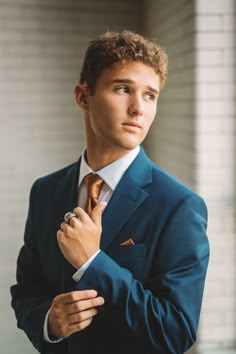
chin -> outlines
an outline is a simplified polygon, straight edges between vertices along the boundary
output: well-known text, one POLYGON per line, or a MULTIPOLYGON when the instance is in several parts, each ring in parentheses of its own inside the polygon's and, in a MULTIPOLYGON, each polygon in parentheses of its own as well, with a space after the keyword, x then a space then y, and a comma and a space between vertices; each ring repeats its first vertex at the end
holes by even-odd
POLYGON ((131 144, 126 144, 122 146, 123 149, 128 150, 132 150, 136 148, 140 143, 129 143, 131 144))
POLYGON ((135 140, 136 141, 129 140, 131 141, 126 141, 124 145, 125 145, 126 149, 131 150, 135 148, 142 143, 143 140, 137 140, 139 141, 135 140))
POLYGON ((113 146, 117 148, 119 148, 123 150, 132 150, 142 143, 143 139, 133 139, 129 137, 125 138, 127 139, 117 140, 119 139, 113 141, 113 146))

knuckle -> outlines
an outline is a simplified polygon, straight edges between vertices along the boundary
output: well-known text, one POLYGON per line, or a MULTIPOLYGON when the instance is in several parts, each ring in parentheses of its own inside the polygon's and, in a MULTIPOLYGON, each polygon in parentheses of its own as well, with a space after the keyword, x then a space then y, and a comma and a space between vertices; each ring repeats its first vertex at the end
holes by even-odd
POLYGON ((78 226, 78 222, 79 220, 77 216, 75 217, 73 217, 70 222, 70 226, 73 228, 79 227, 78 226))
POLYGON ((77 313, 75 317, 75 319, 74 323, 80 323, 84 320, 83 315, 82 313, 77 313))
POLYGON ((77 327, 77 328, 79 331, 83 329, 85 328, 83 327, 87 327, 85 325, 85 321, 81 322, 78 322, 77 327))
POLYGON ((92 317, 89 318, 81 322, 78 322, 76 325, 76 331, 80 331, 87 327, 91 324, 92 320, 92 317))
POLYGON ((91 299, 96 297, 97 295, 97 291, 95 290, 85 290, 84 293, 84 297, 91 299))
POLYGON ((71 324, 79 322, 78 321, 78 315, 76 314, 72 314, 74 315, 70 315, 70 322, 71 324))
POLYGON ((57 308, 55 308, 54 311, 54 316, 57 321, 60 321, 60 313, 61 313, 59 309, 57 308))
POLYGON ((73 227, 76 225, 76 221, 78 221, 76 219, 78 218, 74 217, 70 219, 70 226, 73 227))
POLYGON ((79 331, 83 329, 84 327, 81 321, 80 323, 79 321, 78 325, 78 329, 79 331))
POLYGON ((77 215, 80 213, 81 209, 80 207, 77 207, 73 209, 73 213, 77 215))
POLYGON ((73 302, 77 301, 77 296, 76 292, 71 292, 70 295, 71 301, 73 302))
POLYGON ((55 306, 56 308, 59 304, 59 297, 57 296, 53 299, 52 303, 52 307, 54 307, 54 312, 55 310, 55 306))
MULTIPOLYGON (((62 294, 55 296, 52 301, 52 306, 54 309, 55 311, 55 308, 59 308, 63 302, 63 300, 65 296, 65 294, 62 294)), ((66 295, 67 297, 67 294, 66 295)))
POLYGON ((79 301, 76 303, 76 307, 79 312, 83 310, 83 305, 81 301, 79 301))
POLYGON ((90 313, 91 316, 93 316, 97 315, 98 311, 97 309, 93 308, 90 313))

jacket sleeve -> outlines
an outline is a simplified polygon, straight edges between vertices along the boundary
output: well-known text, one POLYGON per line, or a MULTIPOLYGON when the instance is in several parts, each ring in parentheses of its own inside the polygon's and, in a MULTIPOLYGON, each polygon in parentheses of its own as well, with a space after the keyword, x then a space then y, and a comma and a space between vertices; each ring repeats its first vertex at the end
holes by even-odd
POLYGON ((49 296, 46 285, 43 279, 42 274, 41 263, 37 249, 35 222, 35 196, 37 187, 37 183, 36 181, 31 190, 30 197, 30 202, 26 224, 25 228, 24 241, 23 247, 21 249, 18 256, 16 278, 17 282, 15 285, 11 286, 12 306, 15 312, 18 327, 24 331, 36 349, 41 352, 45 351, 46 347, 50 345, 43 340, 43 326, 46 314, 50 307, 52 300, 49 296))
POLYGON ((134 278, 130 271, 122 267, 104 252, 101 251, 76 285, 77 289, 84 289, 95 288, 105 299, 105 304, 100 314, 103 320, 120 333, 129 334, 125 337, 131 341, 140 341, 140 346, 146 349, 146 352, 183 354, 195 342, 202 300, 205 279, 209 257, 209 244, 206 236, 207 210, 204 202, 199 196, 192 194, 181 201, 169 217, 164 226, 156 244, 155 256, 152 262, 152 268, 148 278, 144 283, 134 278))

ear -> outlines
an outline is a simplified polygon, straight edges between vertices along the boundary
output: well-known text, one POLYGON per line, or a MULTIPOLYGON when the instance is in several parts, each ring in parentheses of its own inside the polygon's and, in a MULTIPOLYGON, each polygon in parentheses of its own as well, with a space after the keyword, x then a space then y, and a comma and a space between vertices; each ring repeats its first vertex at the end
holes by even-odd
POLYGON ((79 83, 75 88, 74 90, 74 94, 77 104, 83 109, 87 110, 88 108, 88 98, 89 92, 87 86, 84 85, 79 83))

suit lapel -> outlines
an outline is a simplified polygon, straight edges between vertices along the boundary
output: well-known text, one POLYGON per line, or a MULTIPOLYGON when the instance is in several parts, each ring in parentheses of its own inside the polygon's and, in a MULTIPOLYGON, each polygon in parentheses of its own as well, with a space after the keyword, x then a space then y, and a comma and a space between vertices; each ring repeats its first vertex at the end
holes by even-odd
POLYGON ((141 148, 140 152, 129 168, 127 170, 118 185, 104 212, 102 221, 103 229, 101 241, 101 249, 106 250, 118 232, 130 217, 149 195, 144 189, 145 186, 151 183, 151 163, 145 154, 142 148, 141 148))
MULTIPOLYGON (((103 214, 103 229, 101 241, 101 249, 106 250, 114 238, 122 227, 130 217, 149 195, 144 189, 144 187, 151 183, 151 163, 141 148, 140 152, 129 168, 128 168, 117 187, 103 214)), ((64 214, 68 211, 72 211, 77 205, 78 192, 77 192, 80 161, 78 163, 71 166, 64 175, 62 172, 62 177, 59 179, 56 191, 54 209, 54 229, 51 234, 56 234, 64 217, 64 214)), ((61 285, 60 286, 62 292, 70 290, 73 283, 72 280, 72 275, 75 271, 74 267, 66 260, 60 250, 58 245, 56 245, 57 253, 53 255, 58 259, 52 263, 59 265, 58 266, 57 272, 60 272, 61 285)), ((57 238, 53 238, 55 243, 57 238)))

